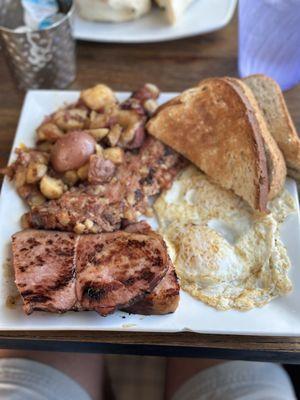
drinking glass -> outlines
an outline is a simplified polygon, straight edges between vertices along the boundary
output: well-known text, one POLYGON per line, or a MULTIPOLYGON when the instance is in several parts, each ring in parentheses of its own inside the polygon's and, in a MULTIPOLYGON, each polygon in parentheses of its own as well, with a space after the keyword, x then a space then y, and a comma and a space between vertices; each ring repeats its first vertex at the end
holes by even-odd
POLYGON ((268 75, 278 82, 283 90, 289 89, 300 82, 300 0, 239 0, 239 43, 238 66, 241 77, 253 74, 260 73, 268 75))

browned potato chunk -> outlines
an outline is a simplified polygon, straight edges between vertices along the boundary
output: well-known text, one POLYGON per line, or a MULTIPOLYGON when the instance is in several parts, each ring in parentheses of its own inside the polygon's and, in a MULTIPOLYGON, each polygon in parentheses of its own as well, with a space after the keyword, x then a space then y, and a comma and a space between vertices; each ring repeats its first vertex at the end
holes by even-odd
POLYGON ((107 86, 102 84, 99 84, 93 87, 82 91, 80 97, 80 98, 84 103, 86 106, 93 110, 100 110, 105 107, 107 107, 107 105, 116 103, 116 98, 112 90, 107 86))
POLYGON ((66 172, 65 173, 63 177, 63 181, 69 186, 71 186, 75 185, 79 178, 76 171, 75 170, 71 170, 66 172))
POLYGON ((89 129, 106 129, 110 126, 112 121, 115 121, 115 117, 114 115, 116 110, 114 108, 110 110, 101 113, 95 112, 97 111, 92 111, 90 115, 89 129))
POLYGON ((100 156, 104 155, 103 154, 103 148, 100 144, 96 144, 96 154, 100 156))
POLYGON ((89 129, 85 131, 92 136, 96 141, 99 141, 103 139, 104 137, 108 135, 109 131, 109 129, 107 128, 97 128, 93 129, 89 129))
POLYGON ((88 114, 87 110, 79 108, 73 108, 75 109, 70 109, 60 110, 55 113, 53 117, 53 119, 55 123, 60 129, 68 131, 71 130, 77 130, 82 129, 86 126, 88 114))
POLYGON ((85 231, 86 227, 85 225, 79 222, 77 222, 74 228, 75 233, 80 234, 81 234, 85 231))
POLYGON ((64 191, 64 184, 62 180, 53 178, 45 174, 40 182, 40 189, 42 193, 46 198, 51 199, 57 199, 61 197, 64 191))
POLYGON ((45 123, 43 123, 37 130, 37 134, 38 142, 41 141, 55 142, 58 139, 63 136, 64 133, 56 124, 49 122, 45 123))
POLYGON ((61 211, 58 215, 57 217, 59 221, 63 226, 67 226, 69 224, 70 220, 70 218, 67 211, 61 211))
POLYGON ((26 182, 30 184, 36 183, 37 182, 46 174, 47 170, 47 166, 44 164, 32 162, 30 162, 27 168, 26 178, 26 182))
POLYGON ((89 167, 89 163, 87 163, 81 167, 77 170, 77 174, 80 180, 86 180, 88 177, 89 167))
POLYGON ((87 162, 89 158, 95 151, 96 142, 94 138, 86 132, 82 131, 75 131, 67 134, 62 138, 57 141, 53 147, 51 153, 51 162, 54 169, 58 172, 65 172, 71 170, 76 170, 82 166, 87 162))
POLYGON ((53 144, 53 143, 46 141, 39 143, 37 145, 38 150, 45 152, 50 152, 52 148, 53 144))
POLYGON ((152 115, 156 111, 158 107, 158 103, 153 99, 149 99, 145 101, 143 105, 144 109, 147 111, 148 115, 152 115))
POLYGON ((115 124, 110 130, 107 136, 109 142, 111 146, 115 146, 118 142, 122 133, 122 128, 119 124, 115 124))
POLYGON ((23 186, 26 182, 26 172, 27 174, 26 167, 24 166, 19 166, 16 171, 14 177, 14 183, 17 189, 23 186))
POLYGON ((131 110, 120 110, 117 117, 118 121, 118 123, 122 126, 123 130, 120 138, 120 142, 123 146, 124 145, 132 141, 134 138, 137 130, 141 124, 143 120, 135 111, 131 110))
POLYGON ((103 150, 103 155, 105 159, 109 159, 110 160, 115 164, 120 164, 124 162, 124 159, 125 157, 123 149, 122 149, 118 147, 111 147, 113 148, 108 148, 103 150))
POLYGON ((38 193, 34 193, 28 197, 27 201, 28 205, 32 208, 38 206, 42 204, 46 201, 46 199, 42 194, 38 193))
POLYGON ((146 85, 145 83, 145 88, 149 93, 150 95, 151 93, 151 98, 153 99, 157 99, 159 96, 160 92, 159 88, 155 85, 151 83, 147 83, 146 85))

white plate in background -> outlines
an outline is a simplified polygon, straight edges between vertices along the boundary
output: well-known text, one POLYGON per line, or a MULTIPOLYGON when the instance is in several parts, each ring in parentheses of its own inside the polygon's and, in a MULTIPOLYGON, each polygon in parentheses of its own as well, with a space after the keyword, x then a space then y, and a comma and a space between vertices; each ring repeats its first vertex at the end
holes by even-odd
POLYGON ((133 21, 119 23, 101 22, 93 22, 82 19, 77 15, 75 15, 74 26, 74 37, 77 39, 90 41, 124 43, 136 43, 157 42, 177 39, 215 31, 227 25, 233 15, 237 0, 195 0, 186 11, 176 25, 170 25, 166 19, 163 10, 155 7, 147 14, 141 18, 133 21))
MULTIPOLYGON (((181 290, 180 306, 174 314, 163 316, 151 316, 129 315, 123 312, 118 312, 107 317, 100 317, 96 312, 70 312, 61 315, 42 312, 36 312, 29 316, 25 315, 20 306, 13 308, 8 308, 6 304, 7 297, 11 290, 10 286, 12 279, 7 276, 6 260, 10 255, 10 236, 20 229, 20 217, 26 210, 24 203, 17 194, 12 183, 5 178, 0 199, 0 295, 0 330, 105 330, 159 332, 193 331, 203 333, 254 335, 300 336, 300 225, 298 199, 296 184, 292 179, 287 179, 286 187, 294 198, 297 204, 297 213, 290 215, 282 226, 281 237, 287 249, 292 265, 289 273, 294 287, 293 293, 276 299, 264 307, 245 312, 235 311, 218 311, 193 298, 181 290)), ((65 103, 72 102, 78 98, 79 92, 67 91, 52 91, 29 91, 24 104, 15 139, 14 148, 23 143, 29 146, 34 144, 34 130, 43 121, 44 117, 54 111, 65 103)), ((175 96, 175 93, 163 93, 159 100, 163 102, 175 96)), ((121 101, 127 97, 128 93, 119 93, 118 97, 121 101)))

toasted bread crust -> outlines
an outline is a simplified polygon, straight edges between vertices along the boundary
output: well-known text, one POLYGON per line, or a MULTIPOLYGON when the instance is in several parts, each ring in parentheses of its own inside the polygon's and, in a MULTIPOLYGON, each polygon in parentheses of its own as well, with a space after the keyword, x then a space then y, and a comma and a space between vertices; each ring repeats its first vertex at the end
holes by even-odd
POLYGON ((160 107, 147 124, 148 132, 164 142, 186 157, 223 187, 230 189, 243 198, 255 209, 266 212, 269 183, 268 179, 267 164, 260 125, 253 106, 239 85, 225 78, 211 78, 201 82, 199 86, 188 90, 160 107))
POLYGON ((295 176, 294 172, 296 171, 296 175, 300 176, 300 140, 284 99, 280 86, 271 78, 262 74, 255 74, 243 79, 246 84, 250 87, 259 105, 262 110, 271 134, 274 138, 282 152, 288 168, 288 175, 295 176), (293 171, 291 175, 289 171, 293 171))
POLYGON ((268 128, 267 124, 256 100, 252 92, 244 82, 238 79, 225 77, 225 78, 241 89, 252 105, 257 121, 253 123, 256 124, 256 131, 259 132, 263 139, 268 171, 269 183, 268 200, 275 198, 283 189, 287 173, 284 159, 282 153, 276 143, 268 128))

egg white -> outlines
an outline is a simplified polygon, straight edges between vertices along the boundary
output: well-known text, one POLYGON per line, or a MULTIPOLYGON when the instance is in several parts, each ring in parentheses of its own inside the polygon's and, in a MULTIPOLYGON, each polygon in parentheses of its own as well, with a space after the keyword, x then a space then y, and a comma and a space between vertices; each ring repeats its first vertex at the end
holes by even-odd
POLYGON ((263 306, 277 296, 285 295, 293 289, 288 276, 290 262, 286 251, 280 239, 279 228, 287 216, 296 210, 293 198, 285 191, 269 204, 270 213, 266 215, 254 211, 241 199, 230 191, 221 188, 210 180, 207 176, 193 166, 188 166, 177 178, 170 189, 162 194, 154 203, 154 207, 161 231, 168 245, 182 289, 209 305, 221 310, 235 309, 244 310, 263 306))

